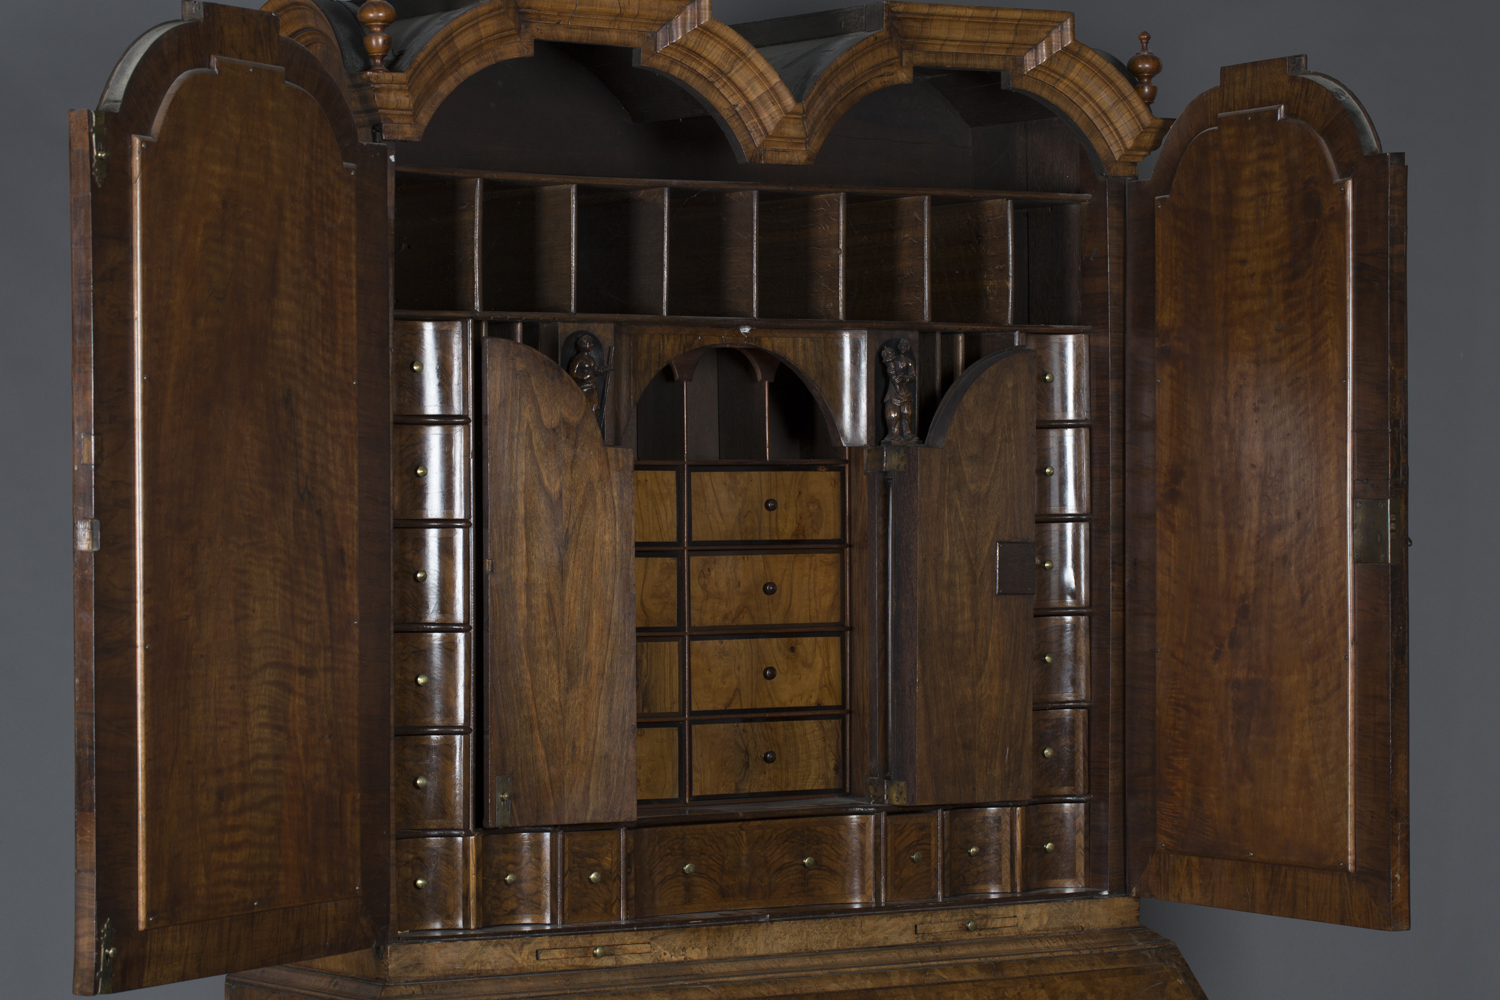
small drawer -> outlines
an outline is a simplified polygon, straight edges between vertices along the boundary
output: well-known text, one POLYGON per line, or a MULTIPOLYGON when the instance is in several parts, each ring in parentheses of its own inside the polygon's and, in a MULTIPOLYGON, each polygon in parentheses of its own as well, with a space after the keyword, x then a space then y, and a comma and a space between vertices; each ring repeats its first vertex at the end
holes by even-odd
POLYGON ((770 541, 814 540, 837 540, 842 537, 843 515, 841 473, 837 471, 722 471, 695 471, 691 475, 692 538, 693 542, 753 540, 770 541))
POLYGON ((1090 509, 1089 433, 1087 428, 1043 429, 1037 431, 1037 465, 1038 469, 1037 514, 1043 516, 1088 514, 1090 509))
POLYGON ((842 703, 842 639, 836 635, 698 640, 689 644, 693 711, 714 711, 816 707, 836 707, 842 703))
POLYGON ((695 555, 690 558, 691 624, 698 627, 809 624, 842 624, 844 599, 843 561, 839 553, 779 553, 743 555, 695 555))
POLYGON ((464 426, 397 425, 393 429, 393 519, 463 520, 468 516, 467 494, 468 428, 464 426))
POLYGON ((478 926, 551 923, 553 916, 551 882, 553 834, 548 831, 485 835, 478 840, 478 926))
POLYGON ((827 790, 843 790, 843 736, 841 719, 813 719, 696 724, 692 730, 692 795, 697 796, 736 795, 827 790))
POLYGON ((398 736, 394 739, 393 804, 396 828, 400 830, 451 830, 469 827, 465 804, 467 753, 467 737, 454 735, 398 736))
POLYGON ((679 560, 674 557, 636 557, 635 562, 636 628, 676 628, 679 621, 679 560))
POLYGON ((393 325, 392 352, 392 378, 393 412, 398 415, 444 415, 455 416, 467 414, 467 321, 396 321, 393 325))
POLYGON ((946 896, 1017 892, 1016 859, 1017 809, 1013 806, 949 811, 946 815, 947 832, 945 854, 946 896))
POLYGON ((1087 607, 1088 603, 1087 564, 1088 524, 1076 522, 1037 524, 1037 582, 1035 608, 1042 609, 1087 607))
POLYGON ((679 540, 677 472, 673 470, 636 470, 634 474, 634 530, 636 543, 673 543, 679 540))
POLYGON ((630 832, 632 875, 631 916, 635 919, 673 914, 817 905, 869 904, 874 902, 874 816, 861 815, 702 824, 638 829, 630 832))
POLYGON ((661 714, 675 714, 679 711, 680 699, 681 639, 639 641, 636 646, 636 678, 637 686, 636 709, 638 715, 661 714))
POLYGON ((1081 709, 1042 710, 1033 713, 1033 748, 1034 780, 1033 793, 1034 797, 1081 796, 1088 793, 1087 710, 1081 709))
POLYGON ((1033 619, 1034 642, 1033 703, 1039 705, 1088 701, 1089 688, 1088 676, 1090 641, 1089 618, 1085 616, 1047 616, 1033 619))
POLYGON ((464 624, 467 620, 467 581, 466 530, 461 528, 429 528, 425 529, 398 529, 393 532, 393 615, 395 622, 410 624, 464 624))
POLYGON ((937 863, 938 813, 888 815, 885 822, 886 870, 886 902, 894 902, 938 899, 938 868, 937 863))
POLYGON ((624 917, 621 908, 622 892, 621 831, 614 829, 599 831, 565 831, 562 835, 562 915, 564 923, 573 924, 617 921, 624 917))
POLYGON ((1027 345, 1037 352, 1038 401, 1038 421, 1086 420, 1089 416, 1089 397, 1088 334, 1033 334, 1027 336, 1027 345))
POLYGON ((1022 864, 1023 885, 1026 890, 1050 888, 1075 888, 1083 886, 1086 867, 1086 803, 1048 803, 1026 806, 1023 811, 1022 864))
POLYGON ((678 800, 680 793, 680 727, 674 726, 638 727, 636 735, 637 783, 637 799, 645 801, 678 800))
POLYGON ((394 636, 395 695, 394 702, 394 725, 398 727, 454 727, 467 725, 467 684, 469 673, 469 637, 463 633, 399 633, 394 636))
POLYGON ((465 887, 468 881, 467 855, 469 839, 465 837, 433 837, 396 840, 394 846, 396 932, 442 929, 461 929, 465 927, 465 887))

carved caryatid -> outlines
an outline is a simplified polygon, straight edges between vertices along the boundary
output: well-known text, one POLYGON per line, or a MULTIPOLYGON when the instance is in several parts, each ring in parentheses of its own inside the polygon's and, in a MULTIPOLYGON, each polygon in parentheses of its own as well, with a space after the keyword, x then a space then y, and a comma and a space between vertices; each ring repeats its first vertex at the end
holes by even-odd
POLYGON ((574 340, 574 354, 567 364, 567 371, 578 387, 584 394, 591 410, 603 429, 604 398, 607 390, 608 374, 613 367, 598 357, 599 342, 592 334, 583 333, 574 340))
POLYGON ((884 416, 888 432, 881 443, 895 445, 915 445, 921 443, 914 431, 914 398, 916 367, 907 338, 900 338, 893 346, 889 344, 882 348, 880 355, 887 374, 887 386, 884 398, 884 416))

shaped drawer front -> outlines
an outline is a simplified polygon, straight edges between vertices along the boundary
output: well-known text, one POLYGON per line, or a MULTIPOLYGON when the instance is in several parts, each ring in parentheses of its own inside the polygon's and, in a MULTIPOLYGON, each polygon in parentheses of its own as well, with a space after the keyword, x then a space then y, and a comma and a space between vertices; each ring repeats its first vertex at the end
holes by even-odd
POLYGON ((462 624, 467 621, 468 597, 466 528, 424 528, 420 529, 398 529, 393 532, 393 617, 398 624, 462 624))
POLYGON ((393 519, 463 520, 468 516, 467 492, 468 427, 462 426, 396 425, 393 429, 393 519))
POLYGON ((1024 806, 1022 845, 1021 849, 1023 886, 1027 890, 1050 888, 1075 888, 1083 886, 1086 867, 1086 803, 1046 803, 1024 806))
POLYGON ((617 921, 621 919, 622 883, 621 830, 613 829, 596 831, 565 831, 562 835, 562 856, 561 877, 563 922, 569 924, 617 921))
POLYGON ((1040 710, 1033 713, 1033 752, 1034 778, 1033 793, 1034 797, 1077 796, 1088 794, 1087 745, 1087 710, 1081 709, 1040 710))
POLYGON ((466 683, 468 675, 469 637, 464 633, 397 633, 394 637, 393 651, 395 676, 394 725, 398 727, 456 727, 467 723, 467 698, 466 683))
POLYGON ((400 830, 453 830, 468 828, 464 792, 467 787, 467 737, 455 735, 420 735, 394 737, 393 804, 396 828, 400 830))
POLYGON ((1037 430, 1037 463, 1038 469, 1037 514, 1043 516, 1088 514, 1090 508, 1089 433, 1087 427, 1037 430))
POLYGON ((393 325, 392 354, 392 377, 393 411, 396 415, 457 416, 467 414, 466 322, 462 321, 396 321, 393 325))
POLYGON ((1018 888, 1016 860, 1017 811, 1015 807, 992 807, 977 809, 953 810, 946 814, 947 831, 945 852, 946 894, 950 896, 1015 892, 1018 888))
POLYGON ((1086 420, 1089 416, 1088 334, 1029 334, 1026 344, 1037 352, 1038 390, 1038 421, 1086 420))
POLYGON ((696 542, 750 540, 773 541, 812 540, 836 540, 842 537, 843 519, 841 475, 838 471, 714 470, 691 473, 692 540, 696 542))
POLYGON ((1087 562, 1088 525, 1083 522, 1037 524, 1037 583, 1035 607, 1041 609, 1086 607, 1088 603, 1087 562))
POLYGON ((1034 637, 1033 702, 1037 705, 1086 701, 1088 697, 1089 636, 1089 617, 1072 615, 1040 617, 1033 620, 1034 637))
POLYGON ((843 789, 843 736, 841 719, 801 719, 791 720, 701 723, 692 727, 692 795, 697 796, 734 795, 843 789))
POLYGON ((553 832, 542 831, 486 835, 478 839, 478 912, 479 926, 550 923, 553 915, 551 888, 553 832))
POLYGON ((740 555, 695 555, 690 557, 691 624, 696 627, 814 624, 839 624, 843 621, 844 589, 842 556, 837 553, 769 553, 740 555))
POLYGON ((796 636, 699 640, 690 643, 692 706, 693 711, 819 707, 834 707, 842 704, 842 639, 837 636, 796 636))
POLYGON ((770 820, 646 828, 629 831, 632 866, 631 917, 794 906, 874 903, 874 816, 864 815, 770 820))
POLYGON ((886 872, 886 902, 930 900, 938 898, 938 827, 939 817, 937 813, 887 815, 885 820, 886 872))
POLYGON ((394 897, 396 913, 395 930, 399 932, 440 929, 459 929, 464 927, 465 890, 468 880, 468 837, 425 837, 396 840, 393 860, 395 875, 394 897))

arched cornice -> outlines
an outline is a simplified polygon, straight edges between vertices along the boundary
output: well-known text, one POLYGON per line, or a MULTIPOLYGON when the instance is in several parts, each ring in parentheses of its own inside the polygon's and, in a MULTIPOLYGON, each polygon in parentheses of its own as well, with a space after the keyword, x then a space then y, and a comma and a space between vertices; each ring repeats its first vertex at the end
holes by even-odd
MULTIPOLYGON (((1171 121, 1155 118, 1126 78, 1106 58, 1074 40, 1070 13, 897 2, 885 3, 885 27, 837 56, 798 103, 768 61, 732 28, 712 18, 711 0, 486 0, 454 18, 416 53, 406 57, 404 70, 355 73, 355 89, 367 91, 386 138, 418 140, 438 107, 461 81, 500 60, 530 55, 535 39, 637 48, 643 66, 672 76, 697 93, 725 124, 748 162, 810 164, 839 119, 860 100, 879 89, 911 82, 916 67, 1008 73, 1014 89, 1036 97, 1071 118, 1109 173, 1133 175, 1137 163, 1159 144, 1171 121)), ((317 28, 307 0, 270 0, 265 9, 288 13, 283 29, 330 63, 329 44, 310 45, 317 28)))

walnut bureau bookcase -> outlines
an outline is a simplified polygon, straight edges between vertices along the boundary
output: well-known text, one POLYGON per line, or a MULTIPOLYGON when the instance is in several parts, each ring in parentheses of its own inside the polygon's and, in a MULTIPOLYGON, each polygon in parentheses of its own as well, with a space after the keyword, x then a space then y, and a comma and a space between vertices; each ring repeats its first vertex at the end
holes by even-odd
POLYGON ((1349 91, 1294 57, 1231 67, 1174 122, 1156 118, 1148 35, 1128 66, 1076 41, 1068 13, 891 2, 729 27, 701 0, 272 0, 260 11, 193 2, 128 50, 96 110, 72 114, 77 780, 76 993, 106 993, 226 972, 232 998, 1202 996, 1174 945, 1138 925, 1138 896, 1387 929, 1407 926, 1404 172, 1349 91))

